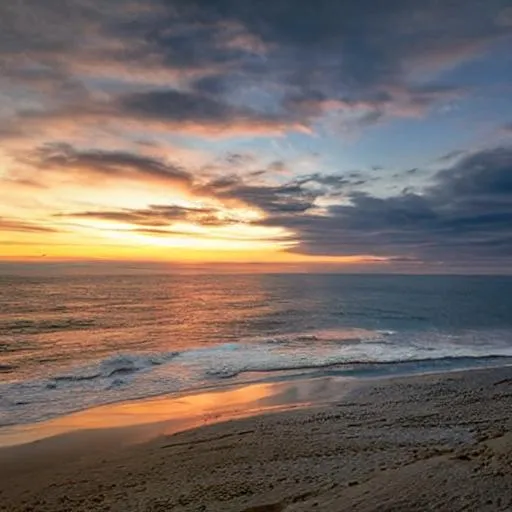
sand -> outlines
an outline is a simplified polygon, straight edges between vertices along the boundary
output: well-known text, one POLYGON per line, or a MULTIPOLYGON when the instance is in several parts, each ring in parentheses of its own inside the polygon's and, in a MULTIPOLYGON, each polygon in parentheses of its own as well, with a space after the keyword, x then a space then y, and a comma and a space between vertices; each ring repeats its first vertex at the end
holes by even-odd
MULTIPOLYGON (((238 512, 317 511, 512 511, 512 367, 346 384, 326 377, 309 384, 321 399, 315 402, 307 395, 290 403, 309 403, 308 407, 270 413, 263 408, 255 416, 207 425, 170 435, 162 427, 166 421, 144 423, 144 434, 152 439, 142 440, 140 426, 80 430, 76 429, 34 442, 0 449, 0 510, 15 511, 234 511, 238 512), (325 404, 329 394, 334 400, 325 404)), ((267 404, 276 404, 267 398, 267 404)))

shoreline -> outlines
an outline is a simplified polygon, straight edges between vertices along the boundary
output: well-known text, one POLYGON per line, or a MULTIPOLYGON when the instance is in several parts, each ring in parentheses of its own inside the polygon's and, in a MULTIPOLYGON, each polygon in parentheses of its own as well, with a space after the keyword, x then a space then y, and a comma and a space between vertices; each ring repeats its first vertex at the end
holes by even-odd
POLYGON ((35 422, 0 426, 0 449, 37 442, 63 435, 78 434, 82 431, 93 431, 99 435, 113 429, 118 430, 129 444, 131 438, 140 438, 130 434, 130 430, 141 430, 147 432, 146 436, 168 435, 212 423, 217 423, 274 412, 285 412, 294 408, 317 407, 336 402, 351 390, 380 382, 473 372, 512 368, 512 364, 491 366, 443 369, 398 374, 357 377, 346 376, 344 372, 329 372, 329 368, 316 372, 297 373, 281 371, 283 375, 263 380, 259 379, 189 390, 184 392, 166 393, 96 405, 35 422))
POLYGON ((173 510, 293 511, 320 506, 319 510, 419 510, 427 498, 441 510, 508 510, 512 505, 512 475, 506 469, 512 461, 512 366, 421 375, 361 380, 330 377, 249 386, 183 397, 161 398, 101 407, 50 421, 55 435, 0 449, 0 510, 18 511, 173 510), (171 411, 182 414, 179 419, 168 419, 171 411))
POLYGON ((58 436, 79 435, 83 432, 92 432, 100 436, 114 429, 121 433, 127 444, 142 442, 140 432, 144 432, 148 439, 162 435, 167 435, 213 423, 217 423, 274 412, 291 410, 296 408, 317 407, 342 398, 344 394, 358 385, 359 380, 342 377, 322 376, 311 377, 303 376, 303 378, 277 380, 269 382, 243 383, 183 393, 167 394, 112 403, 84 409, 47 420, 32 423, 6 426, 0 428, 0 452, 6 448, 46 441, 58 436))
MULTIPOLYGON (((285 370, 247 371, 248 378, 233 382, 223 381, 212 385, 195 387, 182 391, 164 392, 109 401, 90 405, 26 422, 0 424, 0 449, 11 444, 22 444, 67 432, 79 430, 74 419, 79 417, 87 424, 96 411, 106 411, 120 409, 127 409, 131 406, 161 401, 178 402, 196 397, 227 393, 246 388, 267 388, 267 396, 278 393, 279 389, 301 387, 296 383, 329 379, 347 382, 352 382, 356 385, 367 382, 392 379, 412 378, 430 375, 438 375, 512 367, 512 356, 492 355, 486 359, 495 359, 503 362, 494 364, 480 361, 481 358, 471 358, 447 357, 433 360, 425 359, 393 363, 385 362, 354 363, 345 365, 329 364, 322 366, 306 366, 285 370), (474 364, 453 364, 453 361, 470 359, 474 364), (401 365, 417 365, 404 371, 401 365), (261 378, 261 374, 267 374, 267 378, 261 378), (429 366, 424 367, 420 366, 427 362, 429 366)), ((129 421, 125 424, 117 426, 130 426, 129 421)), ((312 400, 317 402, 317 397, 313 396, 312 400)), ((286 410, 286 402, 281 404, 286 410)), ((251 414, 259 414, 257 409, 251 414)))

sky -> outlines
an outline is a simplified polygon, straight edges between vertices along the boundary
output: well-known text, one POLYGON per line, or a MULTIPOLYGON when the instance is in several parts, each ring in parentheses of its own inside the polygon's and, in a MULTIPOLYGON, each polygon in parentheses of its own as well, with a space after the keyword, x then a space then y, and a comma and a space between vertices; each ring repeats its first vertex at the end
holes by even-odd
POLYGON ((512 5, 510 0, 111 0, 14 0, 0 3, 0 257, 6 263, 108 261, 269 266, 340 269, 345 271, 464 272, 512 272, 512 5))

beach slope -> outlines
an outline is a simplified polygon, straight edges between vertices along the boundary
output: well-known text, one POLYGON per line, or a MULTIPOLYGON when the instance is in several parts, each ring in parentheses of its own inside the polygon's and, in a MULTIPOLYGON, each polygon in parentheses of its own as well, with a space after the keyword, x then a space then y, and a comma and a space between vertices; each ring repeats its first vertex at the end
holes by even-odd
POLYGON ((456 373, 366 381, 332 404, 261 415, 206 426, 128 446, 113 441, 123 436, 114 432, 109 442, 100 442, 90 431, 0 450, 0 511, 88 511, 210 511, 263 512, 324 510, 331 511, 508 511, 512 509, 512 367, 456 373))

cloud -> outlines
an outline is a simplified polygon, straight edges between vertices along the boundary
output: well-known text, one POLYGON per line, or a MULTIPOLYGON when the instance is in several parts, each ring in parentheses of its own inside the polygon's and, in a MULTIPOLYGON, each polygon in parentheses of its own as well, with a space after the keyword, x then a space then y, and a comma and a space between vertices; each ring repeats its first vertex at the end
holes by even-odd
MULTIPOLYGON (((299 177, 289 182, 279 185, 264 183, 257 185, 247 182, 245 177, 234 174, 204 182, 194 182, 190 184, 190 191, 197 196, 216 202, 217 206, 188 207, 173 205, 151 205, 147 208, 112 210, 95 210, 58 214, 57 217, 70 217, 80 219, 93 219, 125 223, 156 228, 170 226, 177 222, 188 222, 204 226, 218 226, 248 223, 251 221, 239 215, 239 208, 255 208, 268 214, 291 215, 305 212, 315 207, 315 203, 318 198, 327 197, 351 185, 351 181, 343 176, 316 173, 299 177)), ((105 171, 110 172, 109 167, 105 171)))
MULTIPOLYGON (((342 175, 317 173, 300 176, 282 184, 274 184, 262 181, 259 185, 252 183, 254 172, 245 175, 235 174, 206 180, 202 178, 191 182, 188 189, 191 197, 195 197, 202 206, 190 206, 155 204, 144 208, 98 209, 57 213, 54 217, 82 220, 95 220, 135 226, 137 232, 161 235, 183 234, 183 225, 187 224, 195 227, 222 228, 234 226, 243 226, 247 230, 254 230, 258 223, 253 220, 263 214, 267 216, 291 217, 318 209, 317 201, 326 198, 336 197, 344 190, 352 190, 355 182, 342 175)), ((286 234, 284 238, 291 240, 290 234, 286 234)), ((230 161, 233 155, 227 155, 230 161)), ((240 160, 236 156, 235 163, 240 160)), ((89 169, 90 162, 86 161, 89 169)))
POLYGON ((300 243, 294 250, 303 253, 321 255, 373 254, 383 256, 404 256, 426 261, 470 261, 485 258, 508 259, 512 253, 512 148, 502 147, 472 154, 461 159, 452 166, 437 173, 432 184, 421 193, 402 193, 398 195, 382 198, 363 193, 350 193, 350 204, 337 204, 329 207, 326 214, 321 215, 310 212, 294 215, 280 215, 269 210, 270 215, 262 223, 267 226, 280 226, 295 232, 300 243))
POLYGON ((443 163, 449 162, 454 160, 462 156, 467 153, 467 151, 459 150, 453 150, 449 152, 436 159, 436 162, 443 163))
POLYGON ((197 192, 213 196, 224 202, 236 202, 251 206, 270 214, 290 215, 305 212, 315 207, 317 199, 327 196, 353 184, 351 180, 342 175, 314 173, 309 175, 301 176, 280 185, 274 185, 266 183, 254 184, 237 175, 225 176, 211 181, 198 187, 197 192))
POLYGON ((74 173, 82 177, 84 181, 93 176, 101 178, 108 178, 117 179, 121 178, 161 183, 176 186, 187 187, 191 185, 192 181, 191 175, 180 167, 171 163, 167 163, 155 158, 122 151, 84 150, 80 150, 67 144, 48 144, 37 149, 31 157, 30 163, 40 170, 65 173, 67 175, 74 173))
POLYGON ((71 217, 77 219, 93 219, 110 221, 154 228, 167 227, 172 225, 177 222, 188 222, 205 226, 216 226, 229 225, 236 222, 235 218, 224 212, 219 208, 205 207, 190 208, 174 205, 151 205, 147 208, 104 211, 105 210, 93 211, 76 212, 64 214, 59 214, 60 217, 71 217))
POLYGON ((53 233, 58 231, 56 229, 39 224, 31 222, 15 219, 0 217, 0 231, 9 232, 41 233, 53 233))
POLYGON ((326 114, 331 116, 336 115, 342 123, 364 127, 391 117, 422 117, 436 105, 441 105, 464 96, 467 92, 464 88, 451 86, 443 86, 432 84, 421 86, 409 86, 402 84, 383 84, 376 84, 377 88, 364 94, 354 95, 348 92, 344 96, 330 97, 315 90, 308 91, 304 90, 285 99, 285 104, 288 110, 299 113, 301 118, 308 119, 310 123, 326 114))
POLYGON ((207 96, 191 91, 181 91, 174 89, 164 89, 124 94, 108 99, 96 99, 88 97, 46 109, 36 108, 20 108, 15 116, 6 121, 5 137, 29 132, 34 133, 51 134, 52 127, 56 133, 77 131, 77 122, 83 132, 99 130, 98 125, 114 130, 126 129, 149 130, 152 135, 164 134, 170 132, 195 135, 202 137, 245 136, 265 136, 280 135, 293 131, 306 133, 311 131, 310 122, 283 110, 276 112, 267 112, 245 106, 232 105, 229 101, 207 96))
POLYGON ((155 236, 163 238, 182 237, 197 239, 222 241, 225 242, 259 242, 268 243, 270 238, 275 243, 289 243, 291 236, 286 234, 277 234, 273 233, 271 237, 267 232, 265 236, 254 234, 250 232, 232 234, 226 232, 188 231, 184 229, 169 228, 165 229, 161 228, 137 228, 129 231, 131 232, 144 235, 155 236))
POLYGON ((496 24, 495 17, 504 3, 500 0, 486 2, 470 1, 470 8, 463 0, 447 3, 394 0, 390 2, 356 1, 342 3, 322 0, 314 5, 307 1, 293 2, 282 0, 262 9, 260 3, 248 0, 238 2, 193 0, 179 11, 182 18, 189 20, 200 13, 204 24, 226 18, 246 27, 247 31, 267 44, 266 58, 256 61, 248 57, 239 61, 234 71, 226 71, 199 81, 200 90, 223 96, 235 96, 249 90, 252 84, 259 82, 261 89, 270 93, 277 83, 284 97, 284 105, 291 111, 298 108, 307 119, 320 115, 334 106, 342 112, 359 112, 367 123, 385 116, 400 116, 423 115, 430 106, 459 97, 466 90, 431 84, 419 84, 410 76, 428 67, 430 76, 478 55, 493 43, 507 37, 507 31, 496 24))
POLYGON ((133 94, 119 98, 117 105, 119 115, 142 121, 155 121, 162 124, 167 128, 175 128, 182 131, 194 131, 202 133, 222 132, 245 133, 278 133, 291 129, 300 129, 299 123, 284 116, 266 114, 247 107, 234 106, 215 98, 202 95, 192 92, 186 92, 174 90, 160 90, 133 94))
MULTIPOLYGON (((159 236, 193 236, 212 238, 245 239, 244 234, 215 231, 241 225, 251 239, 260 235, 252 228, 271 228, 273 239, 295 244, 291 251, 305 255, 328 256, 353 256, 364 254, 404 261, 468 266, 482 262, 492 265, 507 263, 512 252, 512 147, 498 147, 443 159, 447 166, 432 177, 430 183, 419 192, 405 189, 399 194, 381 197, 360 191, 358 183, 362 173, 332 174, 315 173, 294 178, 282 184, 252 183, 246 175, 234 174, 217 178, 195 181, 190 173, 178 177, 186 181, 190 194, 209 199, 212 205, 191 207, 157 204, 142 208, 104 209, 69 212, 53 215, 60 218, 101 220, 120 224, 119 229, 129 229, 135 233, 159 236), (244 214, 247 208, 259 210, 263 215, 258 219, 244 214), (185 225, 214 229, 207 232, 188 230, 185 225)), ((125 174, 124 165, 135 165, 129 155, 110 154, 89 160, 90 155, 72 151, 86 168, 98 164, 100 173, 111 174, 113 165, 121 167, 121 175, 125 174)), ((50 232, 54 229, 35 223, 2 218, 0 226, 4 231, 50 232)), ((135 160, 137 173, 168 172, 168 167, 157 160, 135 160)), ((60 165, 61 154, 59 150, 54 158, 45 152, 47 165, 60 165)), ((71 164, 65 157, 64 168, 71 164)))
POLYGON ((243 211, 218 207, 185 207, 174 205, 151 205, 146 208, 134 209, 80 211, 53 215, 56 217, 80 222, 82 220, 108 221, 108 227, 103 228, 98 224, 95 229, 144 235, 162 238, 184 238, 207 240, 221 240, 225 242, 261 242, 265 244, 284 244, 288 247, 295 242, 292 234, 279 229, 263 229, 255 225, 245 216, 243 211))
POLYGON ((27 155, 19 155, 15 165, 25 168, 22 172, 8 174, 1 180, 6 184, 49 190, 64 182, 74 186, 107 184, 121 186, 123 182, 154 184, 179 192, 208 206, 190 208, 179 206, 151 206, 147 209, 107 210, 78 212, 74 216, 140 224, 165 225, 169 221, 183 220, 205 225, 227 224, 238 221, 238 214, 231 218, 229 212, 242 208, 274 213, 287 213, 304 212, 315 207, 318 199, 337 196, 344 190, 351 190, 365 184, 365 180, 342 174, 313 173, 300 175, 277 184, 274 174, 287 165, 282 161, 273 161, 265 165, 250 155, 238 153, 230 153, 210 166, 206 165, 193 170, 159 157, 124 151, 82 149, 63 143, 54 143, 41 146, 27 155), (257 170, 244 169, 244 166, 257 166, 257 170))
POLYGON ((129 118, 133 122, 158 124, 170 130, 187 131, 200 135, 276 134, 292 130, 312 130, 321 117, 337 115, 343 124, 366 126, 392 117, 425 116, 433 106, 456 100, 468 92, 463 83, 456 86, 439 85, 434 79, 445 69, 475 57, 510 37, 506 0, 454 0, 450 2, 391 0, 350 0, 346 2, 295 0, 279 0, 264 6, 258 0, 187 0, 116 0, 108 3, 95 0, 46 1, 26 0, 22 2, 5 2, 0 8, 0 60, 4 89, 11 100, 9 118, 32 134, 34 127, 49 128, 52 123, 80 121, 82 130, 97 130, 97 123, 114 122, 120 130, 129 118))
MULTIPOLYGON (((47 187, 37 199, 47 203, 59 180, 78 185, 130 181, 177 189, 210 205, 203 208, 149 205, 145 208, 98 207, 65 205, 64 211, 76 210, 73 217, 128 223, 141 230, 163 231, 181 221, 209 227, 240 223, 280 227, 295 234, 298 244, 294 250, 308 254, 371 254, 432 260, 466 252, 468 257, 492 257, 510 250, 509 148, 475 152, 450 152, 434 162, 444 168, 421 194, 413 182, 399 194, 386 197, 360 192, 375 175, 319 172, 308 163, 306 176, 292 168, 290 153, 303 150, 302 137, 289 137, 290 145, 270 156, 274 164, 261 164, 257 154, 252 161, 243 151, 270 151, 273 141, 201 140, 207 137, 273 136, 299 131, 322 136, 327 129, 348 133, 397 118, 421 118, 476 92, 464 82, 477 70, 452 73, 458 66, 495 50, 511 43, 509 0, 315 0, 184 0, 48 0, 0 1, 0 86, 4 100, 0 108, 0 132, 7 171, 1 179, 10 189, 38 185, 47 187), (192 148, 229 152, 224 161, 215 160, 210 167, 185 168, 173 154, 135 143, 142 138, 164 145, 177 140, 192 148), (232 212, 244 207, 265 214, 265 219, 248 221, 232 212)), ((2 218, 6 229, 50 229, 45 226, 2 218)), ((431 171, 419 169, 407 171, 411 182, 421 173, 421 184, 431 171)), ((334 142, 328 137, 314 146, 332 150, 334 142)), ((426 125, 426 137, 432 137, 432 127, 426 125)), ((34 204, 20 195, 18 203, 34 204)))

